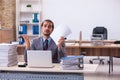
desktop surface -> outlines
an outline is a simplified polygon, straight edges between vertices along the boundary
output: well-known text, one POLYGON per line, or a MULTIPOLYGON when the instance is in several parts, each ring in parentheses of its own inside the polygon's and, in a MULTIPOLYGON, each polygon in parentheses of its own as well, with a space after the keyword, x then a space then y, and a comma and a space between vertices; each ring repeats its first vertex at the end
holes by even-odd
POLYGON ((54 64, 55 67, 51 68, 37 68, 21 67, 16 66, 10 67, 0 67, 0 77, 1 77, 0 79, 5 80, 9 80, 7 79, 14 80, 84 80, 84 73, 77 70, 76 71, 74 70, 62 70, 59 68, 59 64, 54 64))

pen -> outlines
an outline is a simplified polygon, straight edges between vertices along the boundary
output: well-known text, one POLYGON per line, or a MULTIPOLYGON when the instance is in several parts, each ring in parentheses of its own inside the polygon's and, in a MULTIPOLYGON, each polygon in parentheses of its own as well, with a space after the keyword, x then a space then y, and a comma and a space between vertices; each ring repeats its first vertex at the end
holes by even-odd
POLYGON ((63 38, 66 40, 68 38, 63 38))

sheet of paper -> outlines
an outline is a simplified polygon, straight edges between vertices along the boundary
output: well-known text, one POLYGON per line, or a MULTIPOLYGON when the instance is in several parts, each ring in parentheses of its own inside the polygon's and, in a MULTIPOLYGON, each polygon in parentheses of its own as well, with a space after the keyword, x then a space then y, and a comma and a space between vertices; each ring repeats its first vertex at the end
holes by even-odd
POLYGON ((52 39, 54 40, 56 44, 58 44, 58 40, 59 40, 61 36, 65 38, 68 38, 66 37, 72 33, 71 29, 66 25, 62 24, 60 25, 54 29, 54 30, 51 35, 52 39))

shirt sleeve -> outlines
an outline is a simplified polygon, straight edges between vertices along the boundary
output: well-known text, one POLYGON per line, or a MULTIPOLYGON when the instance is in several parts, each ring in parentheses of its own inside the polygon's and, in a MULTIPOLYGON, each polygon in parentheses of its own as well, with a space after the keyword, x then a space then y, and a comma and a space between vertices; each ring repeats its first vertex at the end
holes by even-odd
POLYGON ((62 57, 66 56, 66 52, 65 43, 61 46, 63 47, 59 50, 58 48, 58 61, 60 62, 61 57, 62 57))

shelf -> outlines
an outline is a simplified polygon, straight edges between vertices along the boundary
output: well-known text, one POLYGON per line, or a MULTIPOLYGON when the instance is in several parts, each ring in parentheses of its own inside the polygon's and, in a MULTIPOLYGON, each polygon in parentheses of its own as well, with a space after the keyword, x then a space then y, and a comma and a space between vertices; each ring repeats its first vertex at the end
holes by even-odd
POLYGON ((34 2, 35 1, 35 2, 39 0, 20 0, 20 1, 25 2, 32 2, 30 1, 34 2))
POLYGON ((20 13, 28 14, 29 12, 31 14, 36 13, 40 13, 40 11, 20 11, 20 13))
POLYGON ((31 25, 39 25, 41 23, 28 23, 20 22, 21 26, 22 24, 31 25))
POLYGON ((19 34, 19 36, 24 35, 26 35, 30 37, 38 37, 40 35, 38 34, 19 34))
POLYGON ((27 35, 30 37, 35 37, 40 36, 38 34, 35 34, 31 35, 27 35))
POLYGON ((41 22, 41 10, 42 12, 41 7, 41 0, 16 0, 16 31, 17 29, 16 34, 16 40, 20 40, 18 38, 19 36, 24 34, 28 35, 31 40, 36 37, 40 36, 41 34, 40 24, 41 22), (32 5, 31 8, 25 7, 29 4, 32 5))

